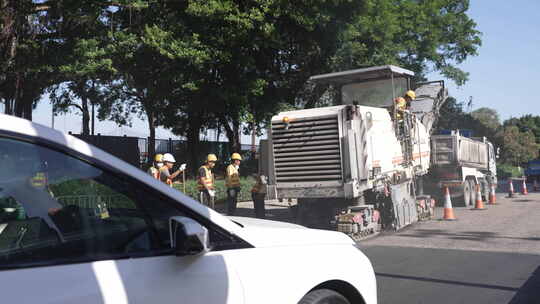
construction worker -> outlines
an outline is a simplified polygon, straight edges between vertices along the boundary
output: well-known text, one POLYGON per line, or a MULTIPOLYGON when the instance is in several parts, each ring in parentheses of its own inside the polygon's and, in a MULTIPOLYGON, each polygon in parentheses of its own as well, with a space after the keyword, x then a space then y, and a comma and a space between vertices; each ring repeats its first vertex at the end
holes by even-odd
POLYGON ((163 155, 161 154, 156 154, 154 160, 153 164, 150 167, 147 172, 156 179, 160 180, 160 169, 163 165, 163 155))
POLYGON ((409 109, 411 105, 411 103, 415 98, 416 100, 416 95, 414 91, 410 90, 408 90, 403 97, 406 103, 405 109, 409 109))
POLYGON ((402 97, 398 97, 397 99, 396 97, 395 103, 396 115, 398 120, 401 120, 403 116, 403 112, 406 110, 407 104, 406 100, 402 97))
POLYGON ((238 194, 241 192, 239 173, 239 167, 243 157, 238 153, 233 153, 231 156, 232 163, 226 168, 226 173, 225 175, 227 191, 227 215, 234 215, 236 210, 238 194))
POLYGON ((266 176, 257 174, 254 176, 256 181, 255 185, 251 188, 253 203, 254 201, 255 216, 258 218, 265 219, 265 199, 267 191, 267 185, 266 176))
POLYGON ((199 194, 199 199, 201 203, 213 209, 214 207, 215 194, 214 185, 214 176, 211 170, 214 168, 217 161, 217 158, 215 154, 208 154, 205 164, 199 168, 198 186, 199 194))
POLYGON ((172 187, 173 185, 173 180, 186 169, 186 164, 182 164, 178 170, 171 174, 170 172, 176 162, 176 161, 173 155, 169 153, 165 153, 163 156, 162 160, 164 164, 159 170, 159 175, 161 180, 172 187))

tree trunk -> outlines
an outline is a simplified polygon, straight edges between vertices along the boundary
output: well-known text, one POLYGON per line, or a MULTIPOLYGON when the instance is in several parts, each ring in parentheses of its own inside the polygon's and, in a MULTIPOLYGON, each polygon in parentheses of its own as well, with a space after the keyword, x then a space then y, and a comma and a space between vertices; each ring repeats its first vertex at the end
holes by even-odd
POLYGON ((219 117, 220 123, 221 123, 225 130, 226 136, 227 136, 231 153, 238 152, 238 154, 241 150, 240 135, 240 122, 237 120, 233 120, 232 123, 232 128, 228 120, 224 115, 220 116, 219 117))
POLYGON ((86 135, 90 135, 90 115, 89 111, 88 100, 84 95, 81 99, 82 109, 82 134, 88 136, 86 135))
POLYGON ((156 152, 155 147, 156 137, 155 139, 156 124, 156 120, 154 111, 150 110, 151 109, 146 108, 146 112, 148 120, 149 132, 150 135, 148 139, 149 139, 148 146, 148 152, 149 162, 151 162, 156 152))
POLYGON ((198 115, 191 113, 190 115, 189 124, 186 135, 187 139, 187 151, 189 155, 189 167, 192 173, 196 175, 199 167, 200 158, 200 133, 202 125, 198 115))
POLYGON ((240 153, 241 151, 241 142, 240 137, 241 139, 240 126, 240 122, 237 120, 233 120, 233 138, 231 148, 232 148, 232 152, 236 152, 240 153))

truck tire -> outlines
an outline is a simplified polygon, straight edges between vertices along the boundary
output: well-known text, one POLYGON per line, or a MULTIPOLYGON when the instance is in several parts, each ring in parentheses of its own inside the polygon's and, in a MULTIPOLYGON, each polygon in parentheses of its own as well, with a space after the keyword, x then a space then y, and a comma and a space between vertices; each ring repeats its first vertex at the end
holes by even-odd
POLYGON ((481 187, 482 199, 484 202, 487 202, 489 198, 490 188, 490 184, 485 180, 484 179, 481 183, 481 187))
POLYGON ((475 206, 476 198, 476 182, 474 180, 470 179, 469 181, 470 185, 470 190, 471 188, 470 195, 470 206, 475 206))
POLYGON ((471 184, 469 180, 465 180, 463 183, 463 198, 464 206, 466 207, 470 205, 471 203, 471 184))
POLYGON ((310 292, 303 297, 297 304, 350 304, 350 302, 341 294, 329 289, 319 289, 310 292))

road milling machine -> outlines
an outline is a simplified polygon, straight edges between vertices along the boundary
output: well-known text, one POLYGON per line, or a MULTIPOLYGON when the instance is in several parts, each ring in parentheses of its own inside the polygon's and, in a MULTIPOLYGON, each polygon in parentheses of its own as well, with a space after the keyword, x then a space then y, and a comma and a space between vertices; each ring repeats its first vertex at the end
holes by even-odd
POLYGON ((429 195, 424 195, 423 180, 430 167, 430 135, 440 109, 447 97, 447 92, 442 81, 419 83, 412 88, 414 72, 395 66, 388 65, 313 76, 308 80, 318 85, 332 85, 339 93, 333 102, 334 106, 282 112, 272 118, 265 150, 269 180, 269 191, 273 191, 281 199, 298 199, 296 214, 299 223, 314 228, 335 229, 357 237, 363 237, 383 229, 397 230, 421 219, 430 218, 433 213, 434 202, 429 195), (394 107, 395 99, 411 89, 415 89, 417 97, 406 111, 400 111, 394 107))

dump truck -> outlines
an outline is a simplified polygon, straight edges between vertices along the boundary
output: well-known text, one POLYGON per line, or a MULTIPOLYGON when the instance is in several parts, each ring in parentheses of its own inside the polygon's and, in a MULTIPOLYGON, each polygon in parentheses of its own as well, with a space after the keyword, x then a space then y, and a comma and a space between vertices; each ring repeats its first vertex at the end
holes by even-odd
POLYGON ((394 99, 412 88, 414 72, 395 66, 387 65, 314 76, 308 81, 318 85, 329 85, 338 92, 332 106, 283 112, 273 117, 268 132, 268 158, 269 192, 275 192, 279 199, 297 199, 298 222, 309 227, 322 228, 334 228, 352 235, 364 236, 383 228, 397 230, 420 219, 429 218, 433 211, 433 199, 423 191, 423 178, 428 174, 431 163, 430 136, 440 108, 448 96, 443 82, 431 82, 416 85, 417 98, 413 103, 418 103, 414 110, 401 112, 394 107, 394 99))
POLYGON ((430 175, 441 189, 448 187, 454 203, 466 205, 464 206, 474 205, 476 196, 476 185, 480 186, 482 199, 486 201, 489 197, 489 193, 492 186, 497 184, 496 158, 497 158, 493 144, 484 137, 478 138, 463 136, 459 130, 454 130, 445 135, 433 135, 431 139, 432 163, 430 170, 430 175))

